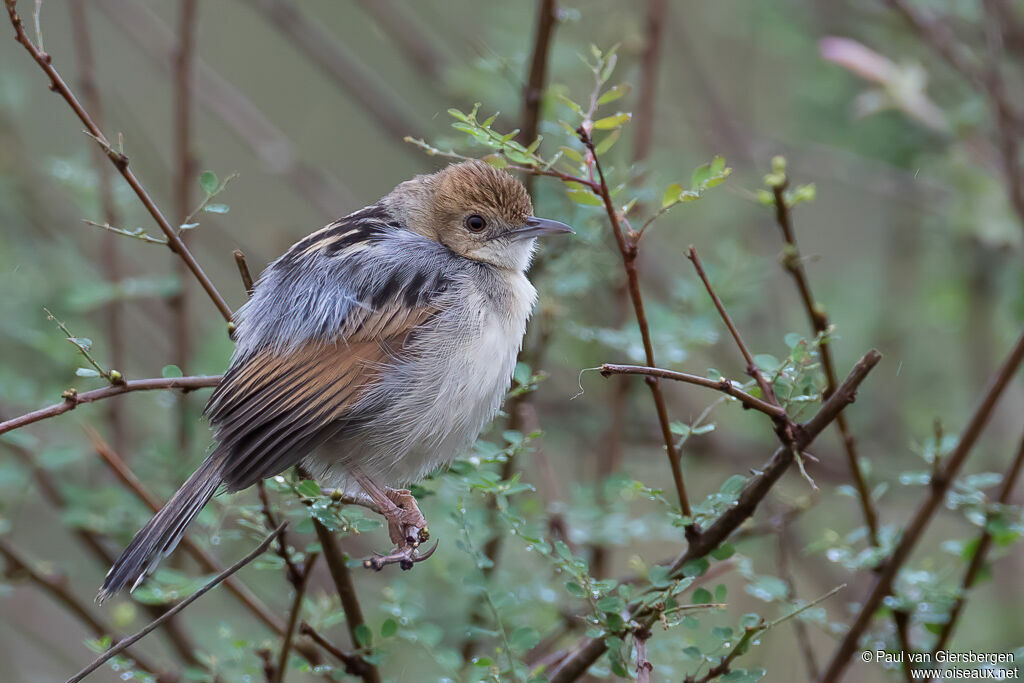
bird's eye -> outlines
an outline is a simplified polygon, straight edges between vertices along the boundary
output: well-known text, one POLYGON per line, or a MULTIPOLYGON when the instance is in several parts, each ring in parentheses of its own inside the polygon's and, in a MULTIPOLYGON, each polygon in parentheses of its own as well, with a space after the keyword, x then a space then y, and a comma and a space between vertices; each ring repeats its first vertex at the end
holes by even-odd
POLYGON ((465 227, 472 232, 478 233, 485 229, 487 224, 485 219, 481 216, 477 214, 472 214, 465 219, 465 227))

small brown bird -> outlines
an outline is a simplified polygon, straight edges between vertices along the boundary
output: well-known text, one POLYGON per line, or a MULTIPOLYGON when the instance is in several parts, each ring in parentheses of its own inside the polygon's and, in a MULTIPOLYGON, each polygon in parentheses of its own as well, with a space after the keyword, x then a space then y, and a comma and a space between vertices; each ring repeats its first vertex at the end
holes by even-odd
POLYGON ((108 573, 99 594, 100 600, 128 586, 134 589, 178 543, 188 525, 221 486, 233 493, 300 463, 320 481, 350 495, 368 497, 385 516, 396 550, 389 558, 407 568, 418 558, 416 546, 427 525, 407 487, 451 460, 473 442, 501 406, 537 293, 525 276, 538 236, 573 232, 562 223, 534 217, 530 198, 520 181, 484 162, 468 161, 404 182, 381 200, 300 240, 263 272, 250 299, 235 315, 237 345, 226 373, 204 411, 215 429, 216 448, 160 511, 135 537, 108 573))

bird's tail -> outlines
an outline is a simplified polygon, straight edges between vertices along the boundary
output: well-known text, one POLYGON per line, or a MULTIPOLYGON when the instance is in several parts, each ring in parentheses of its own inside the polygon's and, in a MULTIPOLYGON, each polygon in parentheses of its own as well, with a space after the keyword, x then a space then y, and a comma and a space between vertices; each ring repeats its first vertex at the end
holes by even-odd
POLYGON ((222 481, 221 470, 222 459, 215 452, 197 469, 172 497, 136 535, 108 572, 97 596, 97 601, 102 601, 127 587, 133 592, 144 578, 155 570, 162 558, 174 550, 188 526, 214 494, 222 481))

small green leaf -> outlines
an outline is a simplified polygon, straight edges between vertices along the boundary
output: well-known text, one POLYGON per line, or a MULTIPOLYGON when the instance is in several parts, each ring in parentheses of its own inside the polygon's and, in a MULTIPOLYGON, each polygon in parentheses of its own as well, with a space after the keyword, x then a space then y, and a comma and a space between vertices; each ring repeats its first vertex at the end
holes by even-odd
POLYGON ((357 643, 361 647, 369 647, 372 643, 372 631, 365 623, 355 626, 354 633, 357 643))
POLYGON ((211 213, 221 214, 225 214, 231 209, 227 204, 219 203, 211 203, 204 206, 204 211, 211 213))
POLYGON ((572 581, 570 581, 565 584, 568 592, 573 595, 577 597, 585 597, 586 593, 585 589, 579 584, 572 581))
POLYGON ((588 190, 569 190, 567 193, 568 198, 577 204, 593 206, 603 206, 603 201, 588 190))
POLYGON ((601 95, 597 102, 598 105, 606 104, 616 100, 626 95, 631 91, 632 87, 629 83, 621 83, 611 88, 601 95))
POLYGON ((609 151, 621 136, 621 129, 614 130, 601 141, 595 148, 595 154, 602 155, 609 151))
POLYGON ((181 369, 176 365, 167 365, 162 368, 161 372, 161 376, 165 378, 175 378, 182 377, 183 373, 181 369))
POLYGON ((217 175, 212 171, 207 170, 202 172, 199 178, 199 183, 202 190, 208 195, 212 195, 216 194, 219 188, 219 181, 217 175))
POLYGON ((80 377, 99 377, 100 373, 96 370, 92 368, 86 368, 82 367, 76 369, 75 374, 80 377))
POLYGON ((602 611, 607 612, 618 613, 625 609, 625 603, 620 596, 613 595, 602 597, 597 603, 597 608, 602 611))
POLYGON ((705 604, 713 602, 713 597, 710 591, 704 588, 697 588, 692 595, 692 601, 697 604, 705 604))
POLYGON ((314 481, 308 479, 299 483, 295 490, 304 497, 313 498, 320 496, 321 492, 320 486, 314 481))
POLYGON ((680 201, 680 196, 684 189, 677 183, 672 183, 666 190, 663 196, 662 203, 662 208, 666 208, 680 201))
POLYGON ((384 621, 381 627, 381 636, 384 638, 388 638, 392 637, 397 633, 398 627, 398 623, 394 618, 389 618, 384 621))
POLYGON ((540 636, 535 628, 527 626, 514 629, 509 638, 510 644, 514 650, 525 652, 535 647, 540 641, 540 636))
POLYGON ((623 125, 631 119, 631 113, 624 112, 620 112, 615 115, 599 119, 593 123, 594 128, 600 130, 608 130, 618 128, 623 125))

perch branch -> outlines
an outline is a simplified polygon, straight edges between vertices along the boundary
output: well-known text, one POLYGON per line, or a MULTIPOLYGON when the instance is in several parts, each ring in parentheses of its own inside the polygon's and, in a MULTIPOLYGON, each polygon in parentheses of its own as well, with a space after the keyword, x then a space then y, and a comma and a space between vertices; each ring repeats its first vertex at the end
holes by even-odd
POLYGON ((0 434, 46 419, 60 415, 76 408, 79 404, 88 403, 136 391, 159 390, 180 390, 185 392, 217 386, 222 376, 194 376, 174 378, 157 378, 126 381, 122 384, 113 385, 98 389, 80 393, 73 389, 65 390, 64 401, 5 421, 0 422, 0 434))

